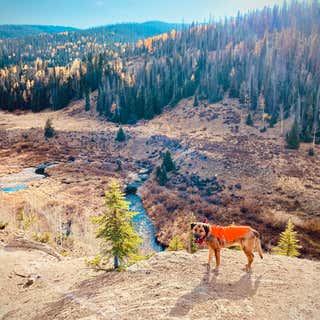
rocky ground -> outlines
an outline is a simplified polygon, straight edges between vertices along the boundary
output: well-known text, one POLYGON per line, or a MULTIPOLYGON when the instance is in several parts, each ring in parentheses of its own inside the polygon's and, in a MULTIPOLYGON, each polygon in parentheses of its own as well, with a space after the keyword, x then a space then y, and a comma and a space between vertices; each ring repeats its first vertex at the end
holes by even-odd
POLYGON ((304 257, 320 258, 320 203, 319 199, 320 185, 318 170, 320 163, 320 148, 316 146, 314 158, 307 155, 308 145, 302 145, 298 152, 285 149, 283 135, 290 126, 290 120, 285 121, 282 136, 280 124, 261 133, 262 124, 257 115, 254 127, 245 126, 246 111, 240 108, 236 100, 226 99, 221 103, 213 104, 202 102, 198 108, 193 108, 193 99, 181 101, 174 109, 169 109, 161 115, 150 121, 142 121, 132 126, 123 126, 129 139, 123 143, 114 143, 117 125, 100 120, 94 111, 84 112, 84 101, 76 101, 66 109, 54 112, 49 111, 36 114, 26 113, 18 114, 0 113, 0 179, 11 173, 17 173, 26 168, 48 162, 57 162, 56 166, 46 169, 49 178, 31 182, 27 189, 10 194, 0 193, 0 220, 7 222, 12 226, 21 227, 21 221, 16 220, 21 211, 38 218, 29 234, 47 231, 52 234, 52 241, 62 224, 72 220, 74 243, 78 247, 71 250, 70 254, 90 253, 97 248, 89 217, 100 213, 104 189, 112 176, 124 182, 143 167, 155 168, 161 161, 161 153, 170 150, 178 168, 176 173, 169 174, 169 180, 165 187, 159 187, 154 175, 144 184, 140 194, 156 228, 158 239, 166 245, 174 234, 186 235, 190 212, 196 213, 197 219, 209 218, 209 222, 223 224, 234 223, 250 224, 262 233, 264 249, 269 250, 275 244, 289 217, 293 219, 303 247, 302 253, 304 257), (43 126, 47 118, 52 119, 57 135, 48 141, 43 136, 43 126), (116 171, 118 159, 122 161, 122 171, 116 171))
POLYGON ((252 319, 315 320, 320 318, 319 286, 320 264, 309 260, 270 255, 265 255, 264 259, 256 258, 252 273, 246 273, 241 270, 246 260, 242 252, 225 249, 222 254, 222 263, 219 273, 206 270, 207 249, 192 255, 183 251, 177 252, 165 252, 158 254, 147 260, 132 266, 125 272, 94 272, 86 267, 83 258, 64 258, 60 261, 40 251, 7 249, 3 243, 0 249, 0 270, 1 276, 0 319, 87 319, 234 319, 247 320, 252 319))

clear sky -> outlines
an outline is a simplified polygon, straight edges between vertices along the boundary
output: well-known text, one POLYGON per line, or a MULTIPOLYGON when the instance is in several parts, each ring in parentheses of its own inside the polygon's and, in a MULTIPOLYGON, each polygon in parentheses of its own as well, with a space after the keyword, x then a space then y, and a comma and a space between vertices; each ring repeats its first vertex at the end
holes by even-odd
POLYGON ((234 15, 239 11, 245 12, 251 9, 261 8, 267 5, 282 4, 283 0, 173 0, 0 0, 0 24, 41 24, 71 26, 83 28, 86 27, 110 24, 120 22, 140 22, 154 20, 159 20, 169 22, 188 22, 197 21, 202 22, 209 19, 210 15, 215 18, 234 15))

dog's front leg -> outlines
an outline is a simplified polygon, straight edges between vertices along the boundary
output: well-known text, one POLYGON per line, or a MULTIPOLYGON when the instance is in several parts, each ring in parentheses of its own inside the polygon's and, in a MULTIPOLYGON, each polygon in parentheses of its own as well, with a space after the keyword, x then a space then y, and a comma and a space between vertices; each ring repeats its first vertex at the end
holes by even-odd
POLYGON ((216 249, 215 251, 216 265, 216 270, 218 270, 220 265, 220 249, 216 249))
POLYGON ((208 264, 208 268, 211 268, 211 266, 213 258, 213 254, 214 250, 209 246, 209 251, 208 264))

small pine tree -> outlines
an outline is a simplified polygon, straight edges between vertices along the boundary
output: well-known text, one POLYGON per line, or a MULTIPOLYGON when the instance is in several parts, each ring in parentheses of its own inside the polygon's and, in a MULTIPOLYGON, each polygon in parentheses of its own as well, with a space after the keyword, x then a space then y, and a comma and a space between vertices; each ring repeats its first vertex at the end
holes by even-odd
POLYGON ((125 200, 125 195, 122 193, 120 185, 116 181, 112 181, 109 186, 105 194, 105 202, 104 204, 105 210, 102 216, 93 218, 92 222, 98 225, 96 237, 102 239, 106 244, 106 246, 102 253, 107 259, 113 256, 114 260, 114 268, 117 269, 123 264, 126 259, 136 258, 138 255, 138 245, 142 241, 134 229, 132 219, 137 213, 129 211, 129 202, 125 200))
POLYGON ((194 223, 196 221, 195 216, 192 212, 189 223, 189 233, 188 242, 189 240, 188 247, 188 251, 191 253, 195 253, 198 249, 198 247, 195 241, 194 235, 190 227, 192 223, 194 223))
POLYGON ((123 131, 122 127, 120 127, 117 133, 117 135, 115 139, 116 141, 121 142, 122 142, 126 140, 126 136, 124 130, 123 131))
POLYGON ((167 151, 164 156, 162 166, 163 167, 165 168, 166 172, 174 171, 176 168, 174 161, 172 159, 170 151, 167 151))
POLYGON ((309 156, 314 156, 314 149, 313 148, 309 148, 308 153, 309 156))
POLYGON ((292 149, 299 149, 300 143, 298 125, 297 120, 296 122, 295 120, 290 130, 287 134, 286 136, 286 140, 287 148, 292 149))
POLYGON ((158 180, 159 185, 164 186, 168 180, 168 177, 167 176, 165 167, 161 166, 163 167, 157 167, 156 172, 157 182, 158 180))
POLYGON ((286 229, 280 234, 280 238, 279 242, 277 246, 273 248, 273 252, 277 254, 295 257, 300 255, 299 250, 302 246, 298 245, 299 240, 296 238, 297 232, 293 230, 295 229, 294 228, 293 224, 290 218, 287 223, 286 229))
POLYGON ((89 92, 90 91, 86 90, 85 97, 85 111, 89 111, 91 109, 90 96, 89 92))
POLYGON ((196 107, 200 106, 199 105, 199 103, 197 95, 195 95, 194 100, 193 106, 196 107))
POLYGON ((179 238, 178 235, 175 235, 170 242, 168 247, 168 251, 179 251, 184 249, 184 245, 183 244, 179 238))
POLYGON ((51 119, 47 119, 46 124, 45 122, 44 133, 44 137, 47 138, 52 138, 55 134, 54 127, 53 129, 52 121, 51 119))
POLYGON ((246 125, 251 126, 253 126, 253 119, 251 114, 249 111, 246 121, 246 125))

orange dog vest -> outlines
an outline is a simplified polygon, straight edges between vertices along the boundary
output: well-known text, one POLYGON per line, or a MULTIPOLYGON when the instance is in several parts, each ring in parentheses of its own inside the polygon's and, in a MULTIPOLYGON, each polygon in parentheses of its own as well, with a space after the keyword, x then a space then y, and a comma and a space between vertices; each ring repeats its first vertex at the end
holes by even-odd
POLYGON ((211 227, 211 231, 212 235, 213 235, 219 239, 227 242, 231 242, 247 233, 250 229, 250 227, 248 226, 233 226, 221 227, 223 226, 212 225, 211 227))

